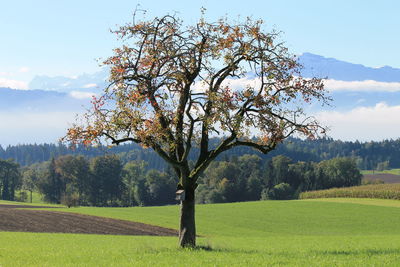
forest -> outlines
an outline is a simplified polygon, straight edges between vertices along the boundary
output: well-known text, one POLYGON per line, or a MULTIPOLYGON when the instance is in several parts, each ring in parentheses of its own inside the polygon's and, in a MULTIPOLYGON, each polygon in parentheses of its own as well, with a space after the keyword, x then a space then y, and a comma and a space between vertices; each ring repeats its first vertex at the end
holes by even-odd
MULTIPOLYGON (((0 191, 2 200, 10 200, 31 201, 32 193, 39 192, 47 203, 62 203, 67 206, 144 206, 176 204, 175 196, 177 180, 172 169, 159 170, 152 168, 143 160, 133 160, 125 163, 114 153, 90 158, 79 155, 65 155, 42 162, 23 167, 10 160, 0 160, 0 191)), ((198 186, 196 203, 215 203, 245 201, 250 201, 264 199, 295 199, 302 191, 357 185, 361 183, 361 175, 354 159, 350 158, 335 158, 318 162, 295 161, 288 157, 281 155, 268 159, 264 159, 254 154, 245 154, 241 156, 233 155, 212 163, 202 176, 198 186)))
MULTIPOLYGON (((45 201, 53 203, 66 203, 70 205, 115 206, 156 205, 174 204, 177 180, 174 173, 154 151, 133 144, 121 145, 109 148, 104 146, 87 148, 82 146, 71 149, 61 144, 35 144, 11 146, 0 150, 0 191, 2 199, 11 200, 16 199, 28 201, 32 192, 40 192, 45 201)), ((277 149, 265 155, 248 148, 236 148, 219 156, 204 173, 199 181, 196 199, 198 203, 232 202, 266 199, 288 199, 295 198, 302 192, 310 190, 357 185, 362 181, 359 169, 375 169, 380 170, 400 167, 400 140, 389 140, 378 142, 347 142, 329 139, 305 140, 290 138, 279 145, 277 149)), ((193 158, 198 151, 193 149, 193 158)), ((217 139, 211 140, 217 144, 217 139)))
MULTIPOLYGON (((244 147, 238 147, 222 154, 217 160, 221 160, 235 156, 237 157, 246 154, 253 154, 258 156, 264 160, 267 160, 278 155, 283 155, 291 158, 294 162, 301 161, 311 161, 318 162, 338 157, 350 157, 355 159, 358 168, 365 170, 384 168, 400 168, 400 139, 379 141, 364 142, 354 141, 356 142, 335 140, 329 138, 325 138, 313 140, 304 140, 296 138, 288 138, 274 150, 267 154, 260 153, 250 148, 244 147)), ((82 155, 88 158, 92 158, 106 154, 117 154, 124 164, 133 160, 142 160, 146 162, 146 169, 156 169, 162 171, 167 168, 166 163, 154 152, 150 149, 145 149, 136 144, 127 144, 116 146, 110 148, 106 146, 92 147, 88 147, 78 146, 74 149, 70 149, 66 146, 62 144, 22 144, 4 148, 0 146, 0 158, 5 159, 12 159, 21 166, 28 166, 32 164, 48 161, 52 158, 56 158, 63 155, 82 155)), ((190 157, 192 160, 198 154, 198 150, 194 147, 190 157)), ((210 141, 217 144, 219 140, 215 138, 210 141)))

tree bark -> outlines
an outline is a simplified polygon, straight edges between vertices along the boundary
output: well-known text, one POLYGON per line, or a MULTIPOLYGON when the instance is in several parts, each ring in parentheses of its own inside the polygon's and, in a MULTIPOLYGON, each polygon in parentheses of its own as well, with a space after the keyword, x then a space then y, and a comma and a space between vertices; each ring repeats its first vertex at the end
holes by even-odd
POLYGON ((195 215, 195 189, 190 187, 185 189, 185 199, 181 203, 181 217, 180 221, 179 242, 181 247, 196 247, 196 238, 195 215))

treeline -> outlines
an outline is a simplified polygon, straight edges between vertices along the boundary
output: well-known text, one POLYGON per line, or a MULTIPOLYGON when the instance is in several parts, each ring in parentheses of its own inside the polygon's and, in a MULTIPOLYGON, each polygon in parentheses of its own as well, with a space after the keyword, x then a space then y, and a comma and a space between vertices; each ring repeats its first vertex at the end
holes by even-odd
POLYGON ((21 188, 31 192, 38 191, 46 202, 64 204, 68 206, 84 205, 85 206, 125 206, 148 205, 162 205, 176 203, 174 197, 176 186, 176 181, 172 175, 152 169, 146 171, 146 163, 143 161, 133 161, 123 164, 119 157, 115 155, 108 154, 90 159, 80 156, 64 155, 46 162, 25 167, 22 173, 22 184, 21 188))
MULTIPOLYGON (((144 161, 136 160, 125 163, 116 155, 104 155, 89 159, 82 156, 64 155, 46 162, 36 164, 20 169, 17 164, 10 161, 2 161, 0 173, 0 191, 3 199, 14 199, 11 195, 18 189, 23 189, 31 193, 36 191, 41 193, 45 201, 52 203, 60 203, 70 206, 80 205, 101 206, 114 206, 163 205, 176 203, 175 196, 177 180, 172 170, 168 168, 164 171, 153 169, 148 169, 144 161), (8 175, 9 169, 12 169, 13 176, 8 175), (3 192, 13 192, 5 194, 3 198, 3 192)), ((353 158, 337 158, 319 162, 296 162, 285 156, 276 156, 269 160, 264 160, 256 155, 246 154, 213 162, 199 180, 196 200, 200 203, 209 203, 247 201, 265 199, 288 199, 297 198, 300 192, 311 190, 358 185, 361 183, 361 175, 353 158)), ((28 197, 21 194, 16 196, 20 201, 28 197)))
POLYGON ((305 191, 330 188, 335 187, 346 187, 360 184, 362 176, 356 165, 354 160, 350 158, 336 158, 319 162, 294 162, 289 158, 285 156, 278 156, 274 157, 270 160, 264 161, 256 155, 245 155, 238 157, 234 157, 229 161, 221 161, 213 162, 209 168, 205 172, 202 182, 198 189, 197 202, 206 203, 247 201, 265 199, 296 199, 301 192, 305 191))
MULTIPOLYGON (((351 157, 355 159, 357 166, 361 169, 371 169, 400 168, 400 139, 394 140, 387 140, 379 142, 347 142, 330 139, 304 140, 294 138, 290 138, 278 146, 277 149, 266 155, 260 154, 249 148, 243 147, 238 147, 228 151, 221 155, 217 160, 223 160, 233 157, 238 157, 245 154, 251 154, 256 155, 265 160, 269 160, 278 155, 283 155, 291 158, 294 162, 301 161, 311 161, 318 162, 339 157, 351 157)), ((52 158, 56 158, 63 155, 82 155, 89 158, 93 158, 107 154, 118 154, 123 164, 133 160, 147 162, 146 170, 155 169, 162 171, 166 170, 167 166, 163 160, 155 153, 149 149, 144 149, 135 144, 126 144, 109 148, 102 146, 94 148, 87 148, 79 146, 73 150, 61 144, 35 144, 33 145, 25 145, 9 146, 5 148, 0 147, 0 158, 7 159, 12 158, 22 166, 26 166, 40 162, 48 161, 52 158)), ((194 159, 198 151, 195 147, 189 158, 194 159)), ((217 144, 219 140, 214 138, 211 142, 217 144)))

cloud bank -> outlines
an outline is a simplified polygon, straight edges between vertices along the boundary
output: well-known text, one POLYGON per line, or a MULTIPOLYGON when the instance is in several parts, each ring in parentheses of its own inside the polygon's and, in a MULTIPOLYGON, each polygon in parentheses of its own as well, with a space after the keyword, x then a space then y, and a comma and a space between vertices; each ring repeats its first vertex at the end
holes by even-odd
MULTIPOLYGON (((342 91, 365 92, 400 92, 400 82, 381 82, 372 80, 356 81, 345 81, 330 79, 324 80, 325 88, 330 91, 342 91)), ((242 78, 238 79, 227 79, 223 82, 222 86, 229 86, 232 90, 237 90, 245 88, 248 86, 255 87, 260 87, 261 83, 260 79, 256 78, 242 78)), ((203 83, 196 83, 194 87, 194 91, 198 92, 203 91, 207 86, 203 83)))
POLYGON ((7 145, 42 143, 57 143, 59 139, 66 134, 66 130, 75 120, 76 112, 4 112, 0 112, 0 136, 1 144, 3 147, 7 145))
POLYGON ((0 87, 6 87, 10 88, 17 89, 27 90, 29 87, 28 88, 28 83, 21 81, 9 79, 4 78, 0 78, 0 87))
POLYGON ((93 97, 93 96, 97 96, 97 94, 92 92, 73 91, 69 93, 70 96, 77 99, 89 99, 93 97))
POLYGON ((383 102, 370 107, 358 107, 349 111, 343 112, 332 111, 320 112, 315 115, 321 123, 330 127, 331 129, 327 134, 335 139, 348 140, 355 140, 366 141, 373 140, 396 139, 400 137, 400 105, 390 106, 383 102))
POLYGON ((380 82, 372 80, 358 81, 344 81, 338 80, 328 79, 324 81, 325 88, 331 91, 370 91, 368 92, 374 91, 391 92, 395 92, 400 91, 400 83, 396 82, 380 82))

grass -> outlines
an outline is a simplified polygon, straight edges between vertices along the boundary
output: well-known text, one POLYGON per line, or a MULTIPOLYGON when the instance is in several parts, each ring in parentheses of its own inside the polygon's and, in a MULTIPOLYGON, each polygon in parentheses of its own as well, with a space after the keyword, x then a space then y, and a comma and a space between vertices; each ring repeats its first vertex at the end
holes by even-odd
POLYGON ((400 169, 391 169, 389 170, 378 171, 374 170, 363 170, 362 169, 361 174, 365 175, 366 174, 381 174, 385 173, 389 174, 400 175, 400 169))
MULTIPOLYGON (((196 212, 198 220, 197 225, 199 234, 206 237, 225 236, 238 237, 242 236, 251 237, 259 237, 301 235, 345 235, 350 234, 354 235, 385 234, 400 233, 400 225, 393 225, 394 215, 400 220, 400 209, 385 207, 358 205, 357 210, 358 216, 354 216, 354 205, 349 204, 320 202, 298 201, 259 201, 255 202, 248 202, 206 205, 198 205, 196 212), (382 226, 377 229, 376 225, 382 226)), ((175 206, 166 206, 159 207, 107 208, 101 208, 83 207, 60 210, 72 212, 142 222, 176 229, 178 222, 179 207, 175 206)))
MULTIPOLYGON (((278 201, 265 201, 241 203, 202 205, 197 205, 197 229, 201 237, 197 243, 205 249, 189 250, 180 250, 177 245, 177 238, 165 237, 103 236, 97 235, 52 234, 16 233, 0 232, 0 266, 397 266, 400 261, 400 225, 396 222, 400 220, 400 202, 392 200, 334 199, 317 200, 278 201)), ((88 207, 61 209, 67 211, 143 222, 173 228, 177 227, 179 206, 160 207, 110 208, 94 208, 88 207)))
POLYGON ((32 203, 28 202, 18 202, 14 201, 0 200, 0 204, 4 204, 19 205, 36 206, 45 206, 58 207, 62 208, 66 206, 58 204, 53 204, 47 203, 40 201, 42 202, 35 202, 33 201, 32 203))
MULTIPOLYGON (((48 204, 42 199, 43 195, 42 195, 38 192, 32 192, 32 203, 37 204, 48 204)), ((21 193, 19 192, 25 192, 27 196, 27 198, 26 203, 30 203, 30 192, 26 190, 19 190, 16 192, 16 196, 17 196, 21 193)))
POLYGON ((400 182, 395 184, 374 184, 358 186, 338 188, 334 188, 323 190, 310 191, 300 193, 300 199, 321 198, 336 198, 334 197, 345 198, 347 197, 352 198, 370 198, 387 199, 391 199, 400 200, 400 182))
POLYGON ((396 207, 400 208, 400 201, 395 201, 388 199, 380 199, 360 198, 323 198, 321 199, 306 199, 302 201, 306 201, 330 202, 343 203, 349 203, 365 205, 381 206, 388 207, 396 207))

